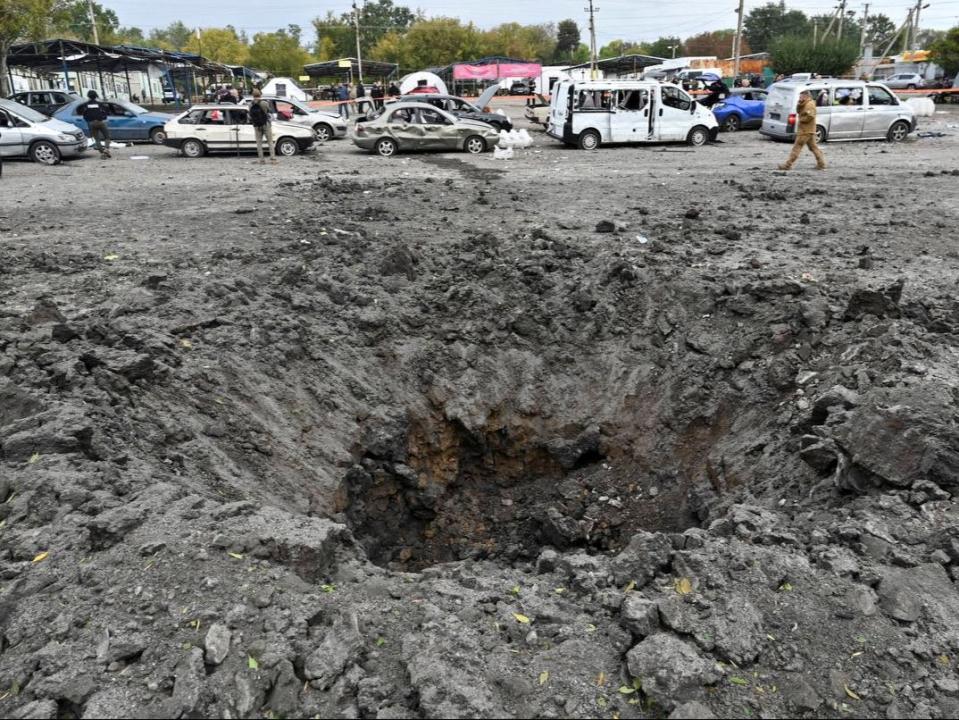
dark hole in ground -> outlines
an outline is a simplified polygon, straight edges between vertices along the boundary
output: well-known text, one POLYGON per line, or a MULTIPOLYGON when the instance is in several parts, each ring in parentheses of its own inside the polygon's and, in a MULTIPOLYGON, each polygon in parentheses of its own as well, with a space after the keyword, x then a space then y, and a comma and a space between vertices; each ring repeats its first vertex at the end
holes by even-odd
POLYGON ((502 558, 509 561, 535 558, 544 546, 614 550, 622 547, 637 530, 681 531, 697 523, 688 503, 689 483, 680 472, 650 472, 612 446, 600 427, 563 428, 562 433, 545 432, 536 419, 492 419, 481 432, 470 431, 459 421, 434 417, 409 421, 403 428, 383 431, 359 450, 360 462, 349 471, 344 482, 347 518, 373 563, 414 571, 433 564, 469 558, 502 558))

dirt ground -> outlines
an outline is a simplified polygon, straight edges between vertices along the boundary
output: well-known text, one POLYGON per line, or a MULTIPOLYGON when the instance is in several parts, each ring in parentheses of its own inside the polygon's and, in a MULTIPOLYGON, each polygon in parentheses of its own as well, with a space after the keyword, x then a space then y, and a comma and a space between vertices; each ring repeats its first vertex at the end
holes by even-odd
POLYGON ((173 150, 143 145, 53 166, 5 162, 0 202, 0 714, 12 717, 955 717, 959 712, 959 515, 953 498, 959 490, 959 247, 959 113, 944 110, 905 143, 828 143, 826 173, 807 155, 790 174, 775 171, 790 149, 749 132, 720 135, 716 144, 571 149, 532 129, 535 144, 508 161, 459 153, 375 157, 342 140, 265 168, 246 157, 179 158, 173 150))

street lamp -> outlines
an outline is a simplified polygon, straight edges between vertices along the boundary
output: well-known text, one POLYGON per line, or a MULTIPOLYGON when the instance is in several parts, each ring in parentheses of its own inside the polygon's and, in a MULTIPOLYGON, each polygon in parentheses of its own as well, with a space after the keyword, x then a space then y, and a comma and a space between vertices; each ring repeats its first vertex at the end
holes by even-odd
POLYGON ((672 51, 672 58, 675 59, 676 55, 676 51, 679 46, 677 45, 671 45, 666 48, 672 51))

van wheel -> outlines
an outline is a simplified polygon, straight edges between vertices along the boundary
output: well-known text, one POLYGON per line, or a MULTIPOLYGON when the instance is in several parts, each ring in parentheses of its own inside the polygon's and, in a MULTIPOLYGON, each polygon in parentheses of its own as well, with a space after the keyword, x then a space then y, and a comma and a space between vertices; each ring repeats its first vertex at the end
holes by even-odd
POLYGON ((276 149, 277 154, 286 157, 292 157, 299 153, 299 147, 296 141, 290 138, 282 138, 277 142, 276 149))
POLYGON ((728 116, 723 126, 723 129, 728 132, 734 132, 738 131, 741 127, 741 122, 739 116, 735 114, 730 114, 732 115, 728 116))
POLYGON ((708 129, 702 126, 697 126, 691 129, 687 137, 687 143, 696 147, 704 145, 709 139, 709 134, 708 129))
POLYGON ((189 158, 201 158, 206 152, 204 144, 196 139, 188 139, 181 145, 181 150, 184 155, 189 158))
POLYGON ((324 142, 331 140, 334 136, 334 132, 331 126, 325 123, 317 123, 313 128, 317 141, 324 142))
POLYGON ((825 129, 821 126, 817 126, 815 135, 817 144, 821 144, 826 142, 826 133, 825 129))
POLYGON ((887 134, 887 140, 890 142, 901 142, 906 139, 909 133, 909 125, 903 121, 896 121, 890 128, 887 134))
POLYGON ((486 142, 481 136, 470 136, 465 140, 464 147, 465 151, 471 154, 480 154, 486 151, 486 142))
POLYGON ((60 153, 58 148, 52 143, 45 141, 38 141, 31 146, 29 153, 32 160, 40 164, 49 165, 54 165, 60 163, 60 153))
POLYGON ((579 139, 579 148, 585 150, 595 150, 601 145, 601 138, 598 132, 594 130, 588 130, 581 133, 579 139))

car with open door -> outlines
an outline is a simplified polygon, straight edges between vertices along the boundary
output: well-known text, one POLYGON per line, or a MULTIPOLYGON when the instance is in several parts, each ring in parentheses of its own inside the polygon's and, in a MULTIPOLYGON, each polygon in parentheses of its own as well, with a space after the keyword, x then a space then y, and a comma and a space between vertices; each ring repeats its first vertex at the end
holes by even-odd
MULTIPOLYGON (((221 152, 238 154, 256 152, 255 130, 251 123, 248 106, 229 104, 198 104, 168 122, 165 127, 165 145, 178 149, 185 157, 198 158, 210 153, 221 152)), ((316 135, 311 127, 283 121, 272 120, 272 131, 275 150, 278 156, 293 156, 306 151, 316 142, 316 135)))
POLYGON ((354 126, 353 140, 358 147, 375 152, 384 157, 390 157, 401 151, 465 151, 471 154, 479 154, 485 152, 500 139, 498 131, 488 123, 462 118, 423 102, 399 102, 390 104, 368 115, 354 126))

